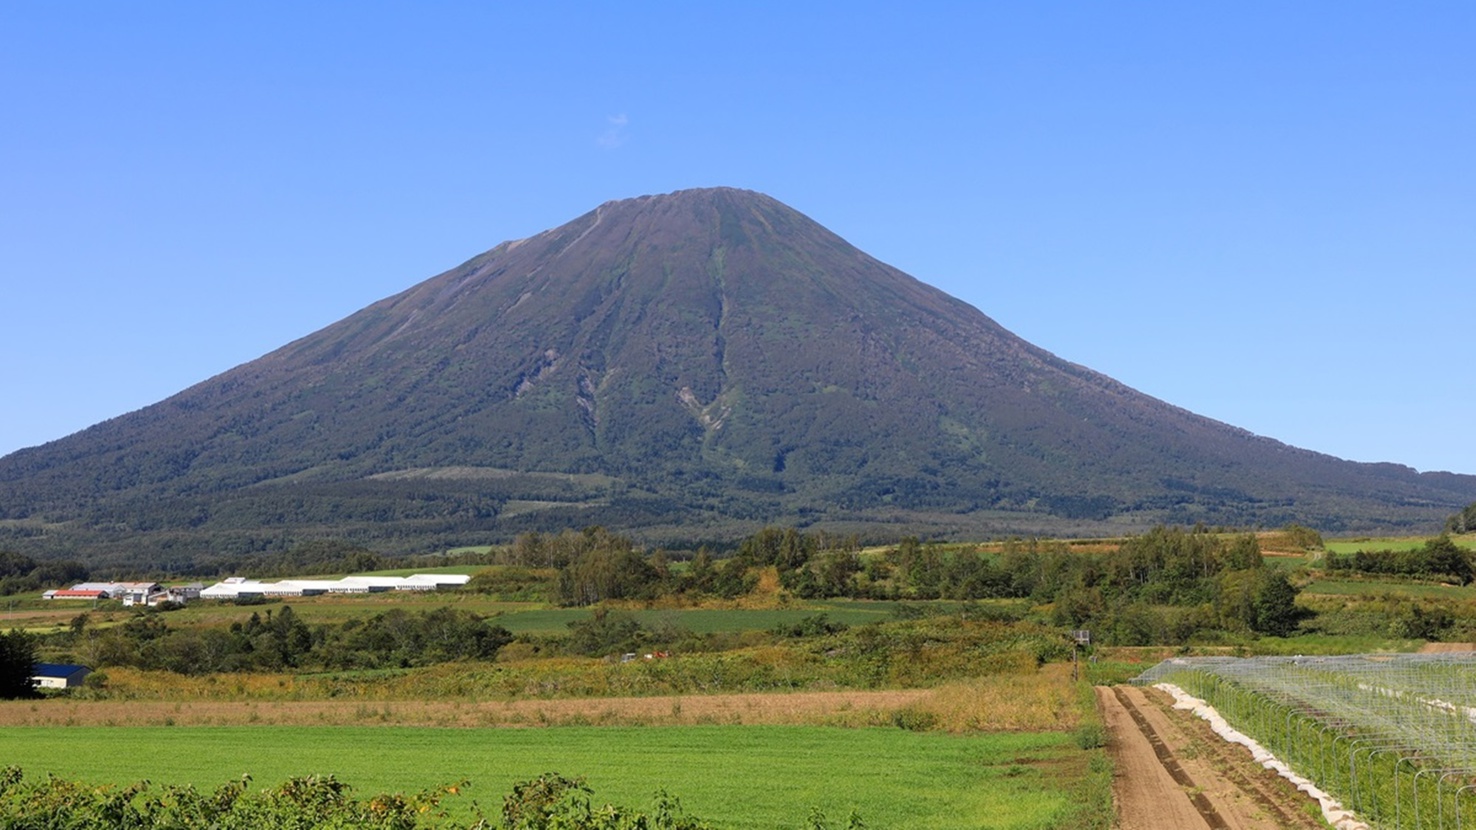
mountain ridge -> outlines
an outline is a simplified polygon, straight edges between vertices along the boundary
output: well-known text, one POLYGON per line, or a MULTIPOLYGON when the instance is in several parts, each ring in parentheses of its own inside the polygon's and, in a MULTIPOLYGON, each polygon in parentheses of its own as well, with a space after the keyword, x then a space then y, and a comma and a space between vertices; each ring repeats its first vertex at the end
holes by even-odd
POLYGON ((387 539, 406 547, 503 538, 519 530, 596 523, 668 538, 730 536, 763 521, 948 534, 1136 526, 1160 520, 1248 525, 1299 521, 1329 530, 1433 526, 1476 497, 1476 477, 1350 462, 1288 445, 1162 402, 1014 336, 978 309, 871 257, 804 215, 760 193, 711 187, 607 202, 557 228, 504 243, 302 338, 151 405, 55 442, 0 457, 1 546, 143 547, 167 543, 195 557, 218 545, 249 549, 320 534, 387 539), (470 477, 395 474, 455 468, 502 472, 470 477), (571 483, 568 476, 601 476, 601 484, 571 483))

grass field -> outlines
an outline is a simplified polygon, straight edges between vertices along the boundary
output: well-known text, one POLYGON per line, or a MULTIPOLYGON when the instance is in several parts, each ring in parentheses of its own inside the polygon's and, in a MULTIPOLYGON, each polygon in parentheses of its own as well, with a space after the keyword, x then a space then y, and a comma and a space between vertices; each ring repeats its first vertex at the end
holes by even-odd
POLYGON ((1285 572, 1289 572, 1308 566, 1313 560, 1317 558, 1318 554, 1296 554, 1292 555, 1280 554, 1264 555, 1262 559, 1264 566, 1269 569, 1273 569, 1285 572))
POLYGON ((332 773, 361 792, 414 791, 469 779, 469 794, 447 805, 468 812, 473 798, 493 813, 512 783, 550 771, 586 777, 598 800, 644 807, 659 787, 679 797, 687 811, 731 830, 798 828, 813 807, 840 821, 855 809, 870 827, 913 830, 978 827, 1031 829, 1072 826, 1094 798, 1100 801, 1106 769, 1097 750, 1081 751, 1066 733, 1018 733, 959 736, 885 728, 851 729, 817 727, 703 726, 695 727, 568 727, 549 729, 453 729, 382 727, 228 727, 0 728, 0 757, 35 776, 52 774, 99 783, 127 783, 142 779, 214 788, 247 772, 262 786, 296 775, 332 773))
MULTIPOLYGON (((808 617, 825 613, 831 622, 857 626, 892 619, 899 603, 879 601, 825 601, 800 604, 785 608, 635 609, 629 612, 646 627, 669 625, 687 629, 699 634, 761 630, 770 630, 781 625, 793 625, 808 617)), ((586 608, 550 608, 529 606, 523 609, 506 611, 495 621, 515 633, 567 633, 569 623, 590 618, 592 611, 586 608)))
MULTIPOLYGON (((1386 550, 1403 551, 1421 548, 1430 537, 1394 537, 1339 539, 1325 540, 1324 547, 1328 552, 1344 554, 1362 551, 1381 551, 1386 550)), ((1456 544, 1469 550, 1476 550, 1476 534, 1465 534, 1450 537, 1456 544)))
MULTIPOLYGON (((486 565, 452 565, 443 566, 392 569, 373 571, 352 575, 398 576, 403 577, 415 574, 449 574, 472 575, 486 569, 486 565)), ((341 574, 333 576, 321 577, 329 579, 343 577, 351 574, 341 574)))
POLYGON ((1305 586, 1303 592, 1309 595, 1360 597, 1379 597, 1383 596, 1419 598, 1466 600, 1472 597, 1471 589, 1452 585, 1390 580, 1351 580, 1317 579, 1305 586))

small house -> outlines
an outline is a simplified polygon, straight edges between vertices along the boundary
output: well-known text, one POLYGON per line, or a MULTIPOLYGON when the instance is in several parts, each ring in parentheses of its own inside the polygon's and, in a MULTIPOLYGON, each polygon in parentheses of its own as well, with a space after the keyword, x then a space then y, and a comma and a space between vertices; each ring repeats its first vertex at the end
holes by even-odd
POLYGON ((86 677, 91 671, 88 667, 70 664, 37 663, 33 666, 32 683, 38 688, 68 688, 81 686, 86 677))

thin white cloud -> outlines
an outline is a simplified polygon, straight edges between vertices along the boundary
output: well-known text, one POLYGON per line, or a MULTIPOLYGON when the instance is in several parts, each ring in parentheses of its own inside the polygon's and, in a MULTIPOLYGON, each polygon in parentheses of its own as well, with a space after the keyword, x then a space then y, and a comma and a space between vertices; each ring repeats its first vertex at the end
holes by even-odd
POLYGON ((625 143, 626 137, 626 130, 629 120, 626 114, 623 113, 607 117, 608 127, 598 138, 596 142, 599 146, 608 149, 614 149, 625 143))

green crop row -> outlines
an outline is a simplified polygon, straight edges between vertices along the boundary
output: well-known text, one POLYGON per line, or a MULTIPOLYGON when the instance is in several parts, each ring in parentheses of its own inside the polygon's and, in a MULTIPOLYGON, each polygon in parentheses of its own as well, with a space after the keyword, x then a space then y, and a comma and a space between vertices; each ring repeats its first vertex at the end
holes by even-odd
POLYGON ((1476 747, 1455 745, 1421 747, 1417 745, 1427 733, 1401 727, 1400 706, 1429 720, 1449 719, 1451 743, 1469 743, 1459 727, 1463 716, 1395 689, 1377 689, 1342 678, 1317 677, 1313 672, 1299 679, 1307 695, 1294 695, 1283 689, 1261 687, 1243 677, 1227 677, 1210 670, 1188 669, 1164 674, 1163 679, 1208 702, 1236 729, 1253 738, 1288 766, 1331 795, 1373 827, 1418 830, 1476 826, 1476 791, 1473 787, 1473 770, 1459 759, 1476 747), (1329 696, 1320 707, 1310 701, 1321 684, 1351 685, 1369 695, 1394 701, 1389 711, 1351 708, 1329 696))

